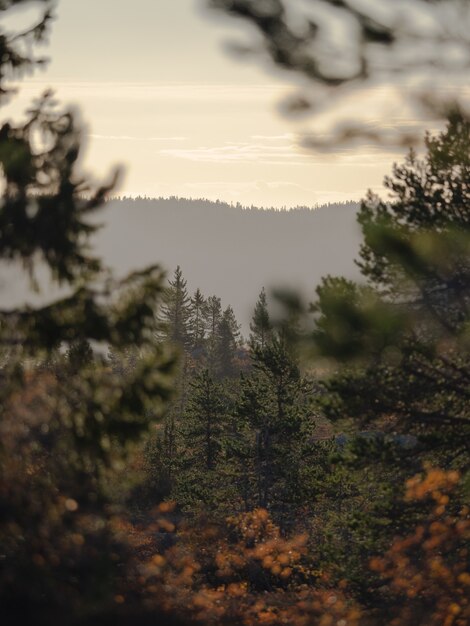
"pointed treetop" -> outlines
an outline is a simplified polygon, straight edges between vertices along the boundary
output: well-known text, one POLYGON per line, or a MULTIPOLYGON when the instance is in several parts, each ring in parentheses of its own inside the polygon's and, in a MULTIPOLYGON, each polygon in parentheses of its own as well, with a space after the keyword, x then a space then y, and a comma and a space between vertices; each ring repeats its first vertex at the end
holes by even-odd
POLYGON ((252 320, 250 324, 250 328, 251 332, 250 337, 250 344, 254 347, 259 347, 263 349, 272 336, 272 326, 270 320, 267 303, 267 298, 264 286, 259 295, 259 297, 254 309, 252 320))

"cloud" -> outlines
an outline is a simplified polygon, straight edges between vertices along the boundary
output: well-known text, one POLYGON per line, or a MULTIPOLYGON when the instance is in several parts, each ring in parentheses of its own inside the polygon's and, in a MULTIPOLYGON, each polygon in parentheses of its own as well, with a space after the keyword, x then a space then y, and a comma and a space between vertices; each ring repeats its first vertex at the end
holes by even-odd
POLYGON ((283 189, 295 189, 314 193, 314 189, 289 181, 277 181, 255 180, 240 182, 231 181, 211 181, 184 183, 184 187, 189 190, 196 190, 201 189, 215 191, 230 189, 237 192, 274 190, 283 189))
POLYGON ((159 150, 160 154, 186 160, 209 163, 258 163, 275 165, 279 164, 286 165, 300 165, 312 163, 312 155, 307 152, 301 152, 295 144, 291 144, 283 146, 275 146, 258 143, 251 143, 241 142, 239 143, 229 143, 225 145, 212 147, 204 146, 191 148, 171 149, 159 150))
POLYGON ((366 144, 362 145, 362 150, 341 147, 328 153, 324 152, 320 153, 311 149, 306 141, 302 144, 291 143, 276 145, 266 139, 266 143, 258 142, 254 143, 246 142, 226 142, 222 145, 214 146, 203 146, 160 149, 158 154, 188 161, 203 163, 234 164, 247 164, 305 166, 318 165, 327 166, 333 163, 337 166, 375 167, 379 164, 390 164, 391 153, 402 154, 403 150, 386 151, 374 145, 366 144))
POLYGON ((297 136, 292 133, 285 133, 278 135, 252 135, 251 138, 255 140, 276 141, 292 141, 296 140, 297 136))
POLYGON ((315 191, 314 190, 305 186, 293 182, 287 181, 270 181, 268 182, 262 183, 268 187, 266 188, 273 189, 280 189, 285 188, 296 189, 311 192, 315 191))
MULTIPOLYGON (((63 99, 76 99, 120 101, 137 101, 141 102, 150 101, 160 102, 206 103, 222 102, 235 103, 252 103, 257 102, 269 104, 286 95, 289 90, 288 86, 281 84, 270 84, 258 85, 252 84, 178 83, 170 84, 151 82, 97 82, 75 81, 54 81, 54 91, 63 99)), ((51 86, 48 82, 37 79, 32 79, 21 85, 21 91, 28 95, 40 93, 51 86)))
POLYGON ((105 140, 142 141, 147 141, 162 142, 167 141, 178 142, 183 141, 188 138, 184 136, 172 136, 164 137, 166 136, 156 137, 141 137, 125 135, 112 135, 92 134, 87 135, 92 139, 105 140))

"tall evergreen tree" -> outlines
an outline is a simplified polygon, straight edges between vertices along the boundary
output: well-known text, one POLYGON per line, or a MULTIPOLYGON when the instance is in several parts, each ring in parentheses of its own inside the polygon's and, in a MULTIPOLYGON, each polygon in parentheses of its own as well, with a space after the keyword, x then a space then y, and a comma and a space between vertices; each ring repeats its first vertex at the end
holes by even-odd
POLYGON ((230 304, 224 311, 222 319, 225 319, 233 337, 234 344, 237 348, 243 344, 243 339, 241 333, 241 326, 237 320, 232 306, 230 304))
POLYGON ((226 427, 226 401, 223 386, 215 380, 207 368, 199 372, 189 386, 188 399, 184 413, 181 418, 179 428, 181 442, 178 451, 177 467, 174 476, 172 496, 184 510, 204 512, 216 510, 223 505, 225 485, 221 483, 220 464, 222 463, 224 431, 226 427))
POLYGON ((223 428, 224 410, 223 394, 220 386, 210 374, 209 370, 204 369, 191 384, 191 389, 186 412, 184 429, 188 440, 194 448, 194 456, 201 467, 208 471, 215 470, 217 459, 221 444, 220 440, 223 428))
POLYGON ((214 340, 217 334, 217 330, 222 316, 222 307, 220 298, 216 296, 210 296, 207 300, 207 306, 205 310, 205 315, 206 327, 209 341, 214 340))
POLYGON ((217 341, 218 331, 222 315, 222 307, 220 298, 214 295, 209 297, 207 300, 207 305, 205 311, 205 321, 207 337, 206 343, 208 367, 212 373, 215 372, 217 365, 217 341))
POLYGON ((190 311, 188 321, 188 328, 191 344, 191 348, 196 356, 201 356, 204 349, 204 343, 206 336, 207 317, 206 314, 207 304, 205 299, 199 288, 198 288, 191 299, 190 304, 190 311))
POLYGON ((147 450, 146 459, 154 474, 151 478, 155 481, 159 489, 167 495, 171 493, 178 479, 178 474, 181 468, 180 461, 185 448, 185 436, 182 431, 189 398, 191 394, 191 384, 193 373, 190 366, 191 360, 190 356, 184 355, 180 358, 178 371, 174 383, 175 392, 173 401, 169 403, 163 417, 161 425, 157 428, 152 441, 147 450))
POLYGON ((236 367, 235 363, 236 351, 241 339, 240 328, 236 320, 232 307, 228 306, 223 313, 217 329, 216 346, 216 359, 218 376, 222 378, 229 377, 233 377, 236 373, 236 367))
POLYGON ((264 348, 271 337, 272 331, 272 326, 268 310, 266 293, 264 287, 263 287, 255 307, 250 325, 251 334, 250 335, 250 346, 264 348))
POLYGON ((163 334, 165 338, 184 348, 188 348, 190 344, 189 328, 188 328, 190 316, 190 299, 187 290, 187 283, 183 276, 180 266, 177 266, 172 280, 170 280, 168 286, 165 290, 164 298, 164 302, 161 308, 159 319, 163 326, 163 334))
POLYGON ((254 348, 252 352, 253 373, 249 376, 243 377, 238 408, 239 417, 250 422, 255 437, 254 458, 256 481, 256 504, 261 507, 281 510, 286 502, 293 499, 298 491, 298 474, 302 457, 302 447, 307 439, 311 425, 309 420, 310 408, 308 400, 309 388, 306 382, 302 378, 298 365, 284 342, 278 338, 274 338, 264 349, 254 348))

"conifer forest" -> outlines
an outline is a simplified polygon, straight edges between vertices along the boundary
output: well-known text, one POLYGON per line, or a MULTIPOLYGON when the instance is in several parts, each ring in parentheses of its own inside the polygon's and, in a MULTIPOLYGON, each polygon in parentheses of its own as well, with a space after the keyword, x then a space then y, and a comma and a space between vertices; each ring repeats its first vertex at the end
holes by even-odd
MULTIPOLYGON (((259 626, 470 626, 470 105, 468 98, 470 7, 462 0, 408 0, 407 4, 345 0, 203 0, 205 10, 256 37, 257 52, 241 51, 242 65, 256 65, 257 57, 298 81, 300 92, 287 108, 304 116, 342 99, 347 89, 371 90, 375 80, 390 81, 414 77, 408 94, 430 128, 363 125, 352 115, 329 133, 306 136, 302 149, 353 151, 365 141, 400 154, 385 179, 383 191, 363 189, 362 198, 268 210, 242 204, 181 197, 151 198, 119 192, 117 179, 83 175, 84 127, 77 112, 59 104, 51 90, 32 102, 24 118, 0 120, 0 278, 8 271, 30 300, 14 297, 0 280, 0 622, 6 626, 259 626), (429 88, 415 76, 460 70, 466 79, 458 89, 429 88), (136 260, 151 258, 149 265, 129 266, 130 249, 136 260), (128 246, 112 248, 122 231, 128 246)), ((16 89, 44 64, 40 45, 55 29, 56 10, 64 1, 0 0, 0 107, 16 99, 16 89), (27 27, 3 20, 35 4, 35 21, 27 27)))

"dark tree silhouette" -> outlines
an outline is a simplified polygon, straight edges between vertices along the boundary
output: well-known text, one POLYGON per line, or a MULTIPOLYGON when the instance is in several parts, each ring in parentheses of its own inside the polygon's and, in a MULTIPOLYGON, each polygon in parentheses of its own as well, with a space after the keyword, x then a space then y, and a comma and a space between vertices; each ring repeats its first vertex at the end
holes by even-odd
POLYGON ((252 320, 250 324, 250 328, 251 332, 250 337, 250 344, 255 347, 259 347, 263 349, 270 338, 272 333, 272 326, 268 310, 266 293, 264 287, 260 293, 260 294, 254 310, 252 320))
MULTIPOLYGON (((49 623, 73 621, 79 612, 84 616, 98 602, 109 603, 116 567, 104 477, 108 470, 125 459, 128 444, 147 432, 154 416, 161 412, 172 391, 174 357, 154 345, 155 314, 162 289, 162 275, 158 267, 150 267, 116 281, 99 258, 90 253, 90 237, 98 228, 90 220, 102 207, 113 182, 95 190, 75 170, 81 151, 81 132, 72 113, 57 110, 50 93, 46 93, 30 110, 25 124, 4 123, 0 128, 0 260, 22 264, 35 284, 36 265, 46 265, 53 281, 62 286, 68 295, 38 308, 24 306, 0 310, 0 348, 3 358, 0 372, 1 474, 0 492, 2 563, 0 574, 0 603, 7 623, 49 623), (139 345, 141 353, 135 368, 119 372, 110 368, 104 358, 91 353, 91 343, 111 346, 120 353, 139 345), (38 367, 45 361, 50 367, 38 367), (64 358, 59 348, 67 350, 64 358)), ((0 104, 4 104, 8 88, 7 81, 38 65, 31 50, 44 38, 51 16, 51 3, 45 0, 42 19, 27 31, 9 34, 0 29, 0 104)), ((1 1, 0 14, 13 8, 33 5, 27 0, 1 1)), ((126 559, 123 551, 115 544, 120 559, 126 559)))

